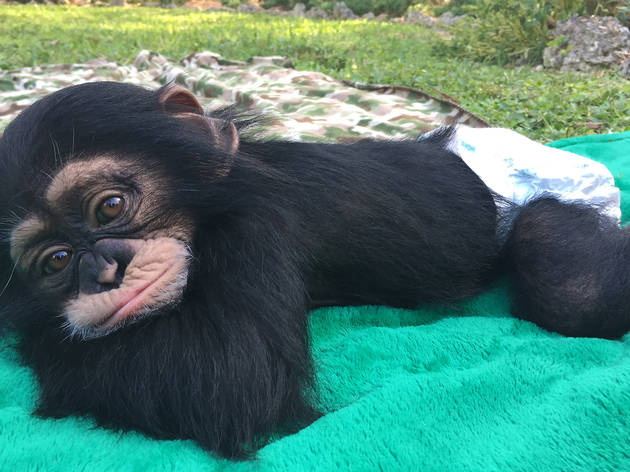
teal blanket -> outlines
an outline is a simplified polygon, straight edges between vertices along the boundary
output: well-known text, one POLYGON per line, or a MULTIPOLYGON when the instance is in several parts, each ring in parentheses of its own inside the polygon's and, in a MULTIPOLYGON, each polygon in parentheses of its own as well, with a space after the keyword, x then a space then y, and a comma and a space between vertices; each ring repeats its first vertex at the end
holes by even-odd
MULTIPOLYGON (((0 471, 43 470, 139 470, 257 470, 262 471, 341 470, 390 471, 415 470, 464 470, 469 471, 630 470, 630 335, 621 341, 564 338, 510 317, 506 288, 499 283, 493 290, 454 309, 434 308, 412 311, 373 307, 319 309, 310 316, 321 408, 327 415, 297 434, 273 438, 254 461, 234 463, 212 457, 190 441, 156 441, 134 433, 120 433, 99 429, 88 419, 41 420, 31 417, 37 388, 30 370, 20 365, 9 340, 0 345, 0 471)), ((622 210, 627 220, 630 214, 630 133, 563 140, 551 145, 602 161, 611 169, 622 192, 622 210)))

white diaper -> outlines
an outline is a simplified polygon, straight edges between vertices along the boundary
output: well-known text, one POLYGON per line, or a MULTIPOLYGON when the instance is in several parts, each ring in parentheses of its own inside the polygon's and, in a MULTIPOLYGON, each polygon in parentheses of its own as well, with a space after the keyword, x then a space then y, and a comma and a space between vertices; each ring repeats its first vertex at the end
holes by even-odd
POLYGON ((604 213, 619 220, 621 215, 619 189, 615 187, 612 173, 602 164, 576 154, 542 145, 514 131, 500 128, 473 128, 459 125, 448 149, 459 155, 473 171, 477 173, 490 189, 516 203, 522 203, 539 194, 548 193, 566 201, 581 201, 599 206, 604 213))

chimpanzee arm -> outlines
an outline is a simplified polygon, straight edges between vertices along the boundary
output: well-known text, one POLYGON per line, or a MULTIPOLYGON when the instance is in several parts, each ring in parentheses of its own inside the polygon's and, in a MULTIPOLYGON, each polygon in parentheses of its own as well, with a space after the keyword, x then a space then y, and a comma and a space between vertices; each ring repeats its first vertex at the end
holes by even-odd
POLYGON ((251 443, 258 434, 268 434, 275 425, 293 421, 295 426, 312 421, 317 415, 306 401, 312 377, 307 328, 307 296, 300 269, 301 262, 287 232, 281 232, 272 218, 257 218, 250 221, 234 223, 234 232, 222 231, 211 238, 201 256, 208 258, 201 270, 208 272, 200 277, 201 286, 193 282, 191 288, 199 293, 187 297, 188 305, 183 309, 198 312, 197 316, 207 316, 215 329, 212 358, 220 387, 216 389, 212 405, 215 416, 210 427, 207 422, 196 425, 200 430, 191 432, 201 444, 231 456, 243 444, 251 443), (218 438, 230 438, 230 443, 217 442, 218 438), (213 428, 209 435, 206 431, 209 427, 213 428))

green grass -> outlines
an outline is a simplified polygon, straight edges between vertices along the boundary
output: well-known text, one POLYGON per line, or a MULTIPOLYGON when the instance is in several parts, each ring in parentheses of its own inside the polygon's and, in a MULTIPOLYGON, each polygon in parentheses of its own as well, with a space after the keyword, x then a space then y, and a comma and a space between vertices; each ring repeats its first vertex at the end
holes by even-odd
POLYGON ((338 78, 374 83, 399 84, 419 88, 431 93, 443 92, 459 101, 463 106, 487 119, 494 125, 512 128, 538 140, 546 141, 572 136, 593 133, 583 124, 587 122, 603 122, 603 132, 630 130, 630 82, 609 71, 600 75, 587 74, 535 72, 528 68, 518 69, 479 64, 460 59, 434 56, 432 43, 437 40, 435 32, 418 26, 357 21, 331 22, 272 16, 141 8, 89 8, 25 5, 0 5, 0 69, 10 69, 49 63, 78 62, 100 57, 128 64, 141 49, 150 49, 176 59, 198 50, 211 50, 231 59, 246 59, 253 55, 283 55, 291 58, 298 69, 320 71, 338 78))

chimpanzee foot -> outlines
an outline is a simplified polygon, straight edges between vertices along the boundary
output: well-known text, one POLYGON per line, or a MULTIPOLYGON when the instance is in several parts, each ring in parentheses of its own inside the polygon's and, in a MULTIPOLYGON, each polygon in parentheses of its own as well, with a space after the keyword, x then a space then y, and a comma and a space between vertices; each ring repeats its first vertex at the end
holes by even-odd
POLYGON ((630 232, 620 228, 615 221, 600 214, 595 208, 575 203, 563 203, 549 196, 528 203, 520 210, 505 248, 507 266, 512 275, 514 304, 513 311, 515 316, 535 323, 544 328, 567 336, 586 337, 619 338, 630 330, 630 232))

